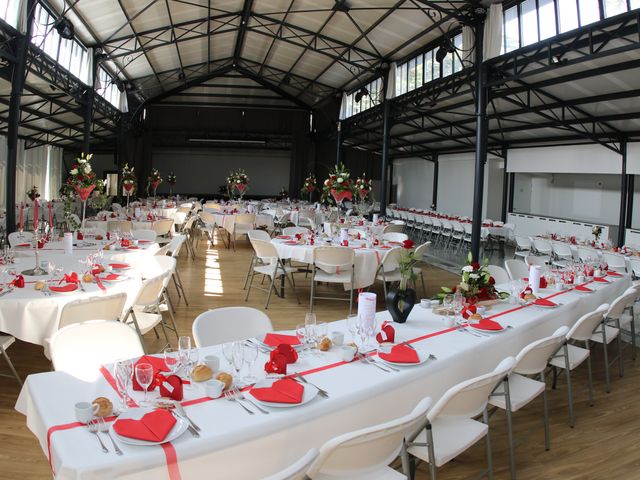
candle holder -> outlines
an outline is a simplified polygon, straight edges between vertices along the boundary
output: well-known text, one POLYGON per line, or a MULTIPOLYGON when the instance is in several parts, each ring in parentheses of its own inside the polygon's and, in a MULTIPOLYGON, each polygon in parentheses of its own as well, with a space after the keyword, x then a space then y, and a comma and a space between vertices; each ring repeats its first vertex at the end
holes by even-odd
POLYGON ((39 243, 39 233, 38 228, 34 229, 35 251, 35 266, 33 269, 29 269, 21 272, 23 275, 32 276, 43 276, 49 273, 41 267, 40 268, 38 247, 39 243))

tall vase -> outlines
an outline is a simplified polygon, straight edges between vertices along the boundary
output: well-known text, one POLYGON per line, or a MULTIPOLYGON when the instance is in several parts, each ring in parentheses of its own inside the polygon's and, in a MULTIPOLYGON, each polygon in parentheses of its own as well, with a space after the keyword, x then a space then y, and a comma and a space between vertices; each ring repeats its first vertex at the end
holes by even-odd
POLYGON ((74 189, 78 195, 82 202, 82 219, 81 226, 84 230, 85 219, 86 207, 86 202, 89 196, 94 189, 96 185, 91 185, 86 187, 82 187, 74 186, 74 189))

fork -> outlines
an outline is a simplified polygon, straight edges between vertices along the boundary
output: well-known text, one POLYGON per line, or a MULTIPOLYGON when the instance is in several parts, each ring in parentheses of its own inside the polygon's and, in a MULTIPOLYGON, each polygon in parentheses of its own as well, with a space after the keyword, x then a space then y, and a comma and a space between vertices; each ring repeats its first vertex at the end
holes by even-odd
POLYGON ((359 358, 364 364, 366 364, 374 366, 383 371, 387 373, 391 373, 391 371, 375 362, 370 361, 370 359, 365 355, 360 355, 359 358))
POLYGON ((99 435, 98 434, 98 425, 94 422, 96 421, 90 421, 87 425, 88 429, 91 433, 95 435, 99 442, 104 453, 109 453, 109 451, 102 441, 99 435))
POLYGON ((189 422, 193 429, 197 431, 201 431, 200 427, 196 424, 191 419, 187 414, 183 406, 178 402, 176 402, 175 407, 176 411, 189 422))
POLYGON ((329 398, 329 395, 327 391, 308 381, 307 379, 297 372, 295 374, 296 378, 297 378, 304 383, 310 385, 314 387, 318 390, 319 395, 320 395, 325 398, 329 398))
POLYGON ((229 401, 237 403, 240 406, 248 413, 254 416, 254 412, 249 409, 243 404, 239 401, 237 399, 234 394, 230 391, 224 393, 225 398, 229 401))
POLYGON ((250 399, 246 397, 242 391, 237 388, 237 386, 234 386, 232 390, 233 392, 236 396, 238 401, 242 400, 246 401, 252 405, 256 408, 261 412, 265 414, 269 414, 270 412, 261 407, 256 403, 250 399))
POLYGON ((111 441, 117 455, 123 455, 123 453, 116 443, 112 436, 111 436, 109 431, 109 427, 106 422, 103 418, 99 418, 98 421, 98 425, 97 425, 100 432, 105 433, 111 441))
MULTIPOLYGON (((389 364, 386 362, 383 363, 384 367, 390 369, 394 371, 398 372, 402 371, 400 369, 394 366, 389 364)), ((372 363, 376 365, 380 365, 381 363, 375 359, 371 357, 369 357, 368 360, 371 364, 372 363)))

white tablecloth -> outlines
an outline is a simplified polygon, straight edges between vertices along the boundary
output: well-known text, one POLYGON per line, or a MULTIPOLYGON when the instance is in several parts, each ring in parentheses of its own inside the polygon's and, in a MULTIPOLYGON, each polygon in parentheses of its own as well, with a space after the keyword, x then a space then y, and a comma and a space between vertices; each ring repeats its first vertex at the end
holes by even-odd
MULTIPOLYGON (((15 408, 26 416, 28 425, 40 442, 45 454, 50 450, 57 479, 100 479, 104 478, 151 479, 179 478, 170 475, 167 462, 175 450, 177 465, 183 479, 215 478, 240 480, 261 478, 288 465, 312 447, 319 447, 333 436, 407 414, 422 397, 429 396, 436 400, 454 384, 492 369, 506 356, 517 354, 528 343, 552 333, 561 325, 571 325, 579 316, 622 293, 631 284, 627 276, 608 284, 594 284, 595 293, 585 295, 569 291, 553 298, 564 305, 552 310, 528 307, 494 318, 506 326, 514 327, 493 336, 479 337, 453 329, 445 329, 441 318, 416 305, 406 324, 395 324, 397 341, 417 339, 412 345, 438 356, 424 365, 403 368, 400 373, 385 373, 372 366, 360 363, 342 364, 336 349, 299 360, 290 371, 303 371, 310 380, 330 392, 330 399, 317 398, 305 405, 294 408, 272 409, 271 414, 248 415, 237 405, 222 399, 193 401, 186 404, 187 413, 202 429, 201 438, 194 438, 187 432, 164 449, 158 446, 137 447, 119 443, 125 454, 119 457, 113 453, 103 454, 87 430, 74 424, 74 402, 106 396, 116 400, 116 394, 102 376, 92 383, 84 383, 61 372, 50 372, 28 376, 15 408)), ((231 371, 222 354, 219 346, 201 349, 201 356, 214 353, 220 357, 223 370, 231 371)), ((187 391, 187 400, 202 397, 202 388, 196 385, 187 391)), ((258 374, 267 357, 261 353, 254 367, 254 374, 258 374)), ((513 305, 502 304, 492 307, 491 314, 512 309, 513 305)), ((330 324, 329 331, 346 330, 342 321, 330 324)), ((386 311, 377 314, 378 324, 390 318, 386 311)))
MULTIPOLYGON (((108 221, 126 221, 126 219, 121 219, 113 218, 115 219, 103 220, 85 220, 85 229, 98 228, 108 232, 108 221)), ((154 222, 152 221, 142 220, 144 221, 131 221, 132 227, 133 230, 148 229, 152 230, 154 222)))
MULTIPOLYGON (((384 256, 386 249, 354 247, 355 255, 355 281, 354 289, 366 288, 374 283, 377 270, 384 256)), ((286 240, 273 239, 272 242, 276 247, 281 258, 309 264, 313 263, 313 251, 316 246, 306 245, 288 245, 286 240)), ((317 246, 321 246, 318 242, 317 246)), ((346 284, 344 288, 348 288, 346 284)))

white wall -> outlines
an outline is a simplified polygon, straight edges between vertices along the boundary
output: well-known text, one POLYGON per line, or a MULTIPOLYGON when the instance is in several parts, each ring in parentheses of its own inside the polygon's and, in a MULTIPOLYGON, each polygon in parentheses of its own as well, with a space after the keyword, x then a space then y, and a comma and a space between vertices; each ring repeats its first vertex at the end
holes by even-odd
POLYGON ((599 145, 575 145, 571 146, 560 146, 514 149, 508 150, 508 172, 551 173, 591 173, 620 174, 622 166, 621 156, 612 150, 599 145))
MULTIPOLYGON (((156 149, 153 153, 153 167, 159 169, 164 179, 171 170, 176 174, 177 180, 174 190, 181 193, 217 193, 220 185, 226 184, 226 179, 230 171, 241 168, 245 170, 251 181, 249 189, 249 195, 265 195, 276 196, 284 185, 287 189, 289 184, 290 152, 286 151, 280 151, 230 150, 226 151, 216 150, 184 150, 156 149)), ((158 189, 158 193, 168 193, 169 185, 164 181, 158 189)))
POLYGON ((427 208, 431 205, 433 197, 433 184, 434 166, 433 162, 418 158, 408 159, 399 159, 393 162, 393 184, 397 185, 397 204, 405 206, 427 208))

